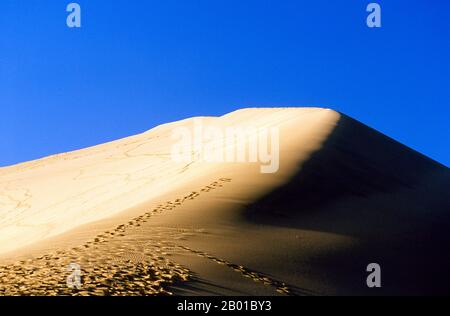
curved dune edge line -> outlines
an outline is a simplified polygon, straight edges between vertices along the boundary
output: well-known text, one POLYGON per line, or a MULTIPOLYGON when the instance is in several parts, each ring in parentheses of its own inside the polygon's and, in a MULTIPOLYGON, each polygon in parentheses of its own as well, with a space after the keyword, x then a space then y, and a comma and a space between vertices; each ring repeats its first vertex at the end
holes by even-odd
MULTIPOLYGON (((0 253, 5 254, 55 236, 61 235, 83 225, 94 222, 125 212, 129 209, 165 194, 187 187, 193 179, 212 172, 222 166, 198 163, 187 166, 183 164, 175 165, 165 156, 170 146, 168 139, 172 127, 190 123, 193 119, 161 125, 145 133, 108 143, 69 153, 52 156, 31 162, 0 169, 0 201, 2 205, 0 212, 0 253)), ((289 109, 246 109, 237 111, 218 118, 207 118, 208 120, 222 124, 234 124, 251 123, 282 127, 286 125, 291 126, 286 131, 295 135, 294 122, 305 123, 318 125, 310 129, 322 129, 321 118, 335 112, 318 108, 306 109, 287 108, 289 109), (315 124, 308 123, 310 116, 316 120, 315 124)), ((267 183, 269 188, 282 182, 291 172, 285 168, 275 178, 275 183, 267 183)), ((303 147, 298 159, 307 159, 308 154, 321 146, 316 145, 306 149, 303 147)), ((324 139, 328 132, 318 131, 324 139)), ((293 149, 289 155, 298 156, 293 149)), ((311 142, 322 142, 316 139, 311 142)), ((244 169, 249 166, 243 164, 244 169)))
MULTIPOLYGON (((290 178, 315 151, 319 150, 334 128, 340 114, 330 110, 317 109, 307 110, 286 109, 264 110, 262 115, 258 109, 240 111, 223 116, 228 120, 237 117, 236 122, 255 119, 263 126, 279 126, 285 137, 281 138, 280 150, 284 156, 279 173, 272 175, 261 175, 257 167, 246 164, 217 164, 205 166, 197 164, 192 167, 182 166, 176 180, 168 190, 170 196, 180 196, 150 209, 144 207, 136 212, 137 215, 111 229, 98 233, 89 240, 69 247, 59 244, 51 251, 36 251, 41 255, 29 257, 26 247, 20 257, 28 258, 0 268, 0 294, 11 295, 171 295, 171 289, 173 285, 191 280, 193 274, 182 261, 171 260, 170 255, 177 250, 188 252, 210 260, 236 272, 244 279, 254 281, 256 287, 267 287, 281 295, 313 295, 319 293, 305 288, 299 291, 298 284, 294 284, 295 291, 291 291, 291 285, 282 278, 274 276, 266 271, 249 267, 237 260, 199 247, 193 247, 177 242, 181 234, 166 231, 158 237, 153 236, 153 228, 149 229, 144 240, 134 241, 136 231, 156 216, 163 220, 174 209, 188 200, 193 200, 203 192, 209 192, 225 185, 235 176, 241 180, 261 179, 259 185, 254 188, 233 193, 236 199, 250 203, 288 182, 290 178), (66 285, 67 266, 72 263, 81 264, 84 288, 78 290, 70 290, 66 285), (197 191, 193 191, 186 195, 180 195, 208 179, 219 179, 197 191), (221 173, 225 176, 217 178, 221 173)), ((161 156, 156 152, 148 152, 145 143, 155 141, 150 131, 143 134, 144 142, 134 139, 131 144, 119 144, 114 150, 118 151, 117 157, 121 159, 142 159, 134 156, 140 154, 160 160, 161 156)), ((81 158, 77 157, 75 163, 78 171, 72 172, 71 177, 79 181, 89 181, 102 171, 95 169, 93 175, 85 171, 85 165, 80 170, 78 163, 81 158)), ((150 196, 138 201, 129 200, 128 204, 119 212, 121 217, 126 218, 135 204, 139 205, 160 200, 158 193, 154 198, 150 196)), ((39 249, 39 244, 45 244, 56 239, 63 239, 67 232, 62 232, 55 236, 48 235, 32 243, 29 249, 39 249)), ((55 162, 59 169, 68 164, 71 169, 73 161, 64 160, 55 162)), ((169 125, 154 129, 167 136, 169 125)), ((116 161, 110 153, 102 153, 108 163, 116 161)), ((101 224, 110 215, 106 215, 97 219, 93 225, 101 224)), ((84 230, 83 223, 72 227, 68 231, 84 230)), ((40 173, 39 169, 34 166, 30 171, 40 173)), ((199 216, 193 207, 193 218, 199 216)), ((211 201, 208 197, 205 202, 211 201)))
POLYGON ((212 294, 231 295, 348 295, 448 293, 450 256, 443 250, 450 240, 450 207, 446 192, 450 182, 449 169, 378 132, 342 114, 326 109, 245 109, 217 118, 204 118, 207 124, 227 125, 251 123, 261 127, 275 126, 280 128, 280 171, 274 174, 262 174, 258 165, 247 163, 195 163, 175 165, 168 160, 169 136, 173 128, 193 125, 192 119, 171 123, 132 138, 85 151, 86 158, 65 156, 51 160, 51 166, 34 165, 31 169, 0 176, 0 201, 14 211, 5 215, 0 207, 0 240, 7 240, 7 221, 36 218, 48 229, 73 215, 79 216, 58 235, 53 237, 14 232, 32 242, 31 246, 18 249, 10 255, 10 265, 0 265, 1 293, 29 295, 168 295, 212 294), (85 288, 70 292, 65 284, 68 263, 79 263, 82 269, 85 288), (375 292, 366 285, 366 266, 373 261, 383 268, 383 287, 375 292), (61 187, 60 201, 50 201, 53 209, 40 209, 56 184, 61 187))

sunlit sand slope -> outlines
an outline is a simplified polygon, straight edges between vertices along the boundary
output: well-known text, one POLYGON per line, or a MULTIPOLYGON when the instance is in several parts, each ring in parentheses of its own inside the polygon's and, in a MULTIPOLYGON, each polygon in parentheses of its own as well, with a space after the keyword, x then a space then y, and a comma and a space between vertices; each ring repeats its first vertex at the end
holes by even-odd
MULTIPOLYGON (((203 124, 222 128, 242 126, 264 129, 276 128, 279 133, 279 167, 275 173, 261 173, 262 162, 206 162, 197 157, 192 162, 174 161, 172 152, 175 141, 172 135, 177 128, 194 130, 199 117, 160 126, 140 135, 89 148, 0 169, 0 252, 8 266, 0 267, 0 294, 148 295, 158 294, 293 295, 354 294, 422 294, 450 292, 450 257, 445 250, 450 240, 450 204, 447 196, 450 179, 449 169, 437 163, 348 117, 327 109, 309 108, 242 109, 221 117, 200 118, 203 124), (69 263, 79 263, 85 276, 82 290, 70 290, 65 283, 69 263), (373 261, 382 267, 382 289, 369 289, 366 284, 366 266, 373 261)), ((210 147, 216 148, 226 147, 226 142, 215 141, 210 147)))

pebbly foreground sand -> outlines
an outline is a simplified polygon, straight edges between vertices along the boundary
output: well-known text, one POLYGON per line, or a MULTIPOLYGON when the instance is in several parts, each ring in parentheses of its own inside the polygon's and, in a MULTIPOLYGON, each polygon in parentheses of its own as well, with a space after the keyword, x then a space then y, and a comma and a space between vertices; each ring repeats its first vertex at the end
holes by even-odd
POLYGON ((219 117, 208 117, 201 119, 208 124, 223 127, 243 125, 278 129, 280 140, 279 170, 275 173, 262 173, 259 162, 176 162, 171 155, 174 128, 181 127, 192 128, 195 118, 160 126, 142 134, 105 144, 0 169, 0 295, 309 295, 448 294, 450 290, 450 257, 445 250, 450 240, 450 203, 447 196, 450 179, 449 169, 346 116, 331 110, 314 108, 275 108, 271 109, 244 109, 219 117), (370 290, 366 284, 366 266, 372 262, 379 263, 382 269, 383 288, 370 290), (82 284, 81 289, 70 289, 66 283, 71 262, 81 266, 82 284))

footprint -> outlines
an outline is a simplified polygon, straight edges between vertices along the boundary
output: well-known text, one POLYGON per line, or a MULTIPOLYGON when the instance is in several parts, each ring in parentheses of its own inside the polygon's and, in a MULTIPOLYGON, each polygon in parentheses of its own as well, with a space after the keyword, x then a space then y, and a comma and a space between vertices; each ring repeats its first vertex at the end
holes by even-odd
POLYGON ((176 246, 180 249, 196 254, 196 255, 213 261, 221 265, 225 265, 232 269, 236 272, 241 273, 244 277, 249 278, 257 282, 274 287, 277 292, 289 295, 291 294, 290 290, 287 285, 283 282, 274 280, 260 273, 252 271, 248 269, 241 265, 234 264, 226 261, 226 260, 218 258, 201 251, 197 251, 185 246, 176 246))
MULTIPOLYGON (((99 234, 92 240, 66 251, 59 251, 28 260, 23 260, 12 266, 0 266, 0 295, 75 295, 79 296, 88 295, 170 295, 165 286, 175 281, 187 281, 190 276, 189 271, 177 264, 172 263, 167 258, 176 249, 181 249, 166 240, 153 244, 148 244, 146 250, 138 249, 135 244, 130 244, 122 238, 118 245, 107 243, 108 250, 103 248, 106 242, 116 238, 126 237, 126 230, 139 227, 153 216, 166 211, 171 211, 182 205, 185 201, 194 199, 200 196, 201 192, 208 192, 223 186, 221 183, 230 182, 229 178, 220 178, 220 179, 201 189, 200 192, 194 191, 181 198, 161 204, 154 208, 124 224, 118 226, 112 230, 99 234), (71 290, 66 287, 67 265, 73 262, 79 262, 91 267, 83 270, 83 278, 86 282, 82 290, 71 290), (132 247, 137 254, 146 255, 154 261, 143 264, 136 264, 128 260, 118 264, 114 263, 125 254, 129 254, 132 247)), ((185 248, 184 251, 191 251, 196 254, 223 265, 230 265, 225 261, 200 251, 196 251, 185 248)), ((158 236, 172 239, 183 240, 187 237, 181 232, 170 234, 162 231, 158 236)), ((286 291, 283 287, 279 285, 279 291, 286 291)), ((242 271, 242 267, 236 266, 235 269, 242 271)))

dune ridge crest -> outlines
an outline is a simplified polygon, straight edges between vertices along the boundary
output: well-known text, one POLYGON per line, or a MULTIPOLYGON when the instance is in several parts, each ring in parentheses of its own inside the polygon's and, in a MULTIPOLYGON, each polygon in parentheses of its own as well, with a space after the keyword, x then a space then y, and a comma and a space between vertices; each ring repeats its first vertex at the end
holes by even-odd
MULTIPOLYGON (((383 268, 383 286, 376 294, 450 294, 450 255, 442 250, 450 241, 450 203, 446 196, 450 181, 450 172, 448 168, 345 115, 326 108, 250 108, 238 110, 220 117, 192 118, 161 125, 138 135, 72 152, 0 169, 0 256, 14 268, 0 267, 0 278, 4 284, 0 292, 89 295, 159 295, 329 295, 374 294, 366 285, 366 266, 374 261, 383 268), (193 127, 199 118, 206 125, 221 127, 253 125, 259 128, 276 127, 279 131, 279 171, 265 175, 256 162, 177 162, 172 159, 173 129, 193 127), (71 292, 63 285, 64 275, 57 274, 71 262, 80 263, 85 274, 92 277, 87 290, 71 292), (41 285, 23 276, 36 265, 42 268, 41 285), (9 284, 9 280, 23 280, 24 291, 9 284), (110 266, 118 280, 132 279, 111 284, 110 266), (50 270, 59 277, 49 281, 46 276, 50 270)), ((225 142, 217 142, 215 146, 224 146, 225 142)))
MULTIPOLYGON (((59 154, 12 166, 0 168, 0 253, 7 252, 68 231, 78 226, 117 214, 134 206, 172 191, 213 168, 221 168, 217 165, 200 164, 192 163, 189 167, 182 163, 173 162, 170 155, 174 142, 171 138, 171 130, 182 125, 191 128, 191 124, 196 117, 158 126, 144 133, 107 143, 71 152, 59 154), (183 175, 183 171, 188 168, 189 172, 183 175)), ((321 109, 258 109, 239 110, 220 117, 202 117, 205 122, 215 125, 234 125, 245 124, 258 126, 276 126, 297 121, 300 125, 306 116, 314 116, 316 121, 328 111, 321 109)))

